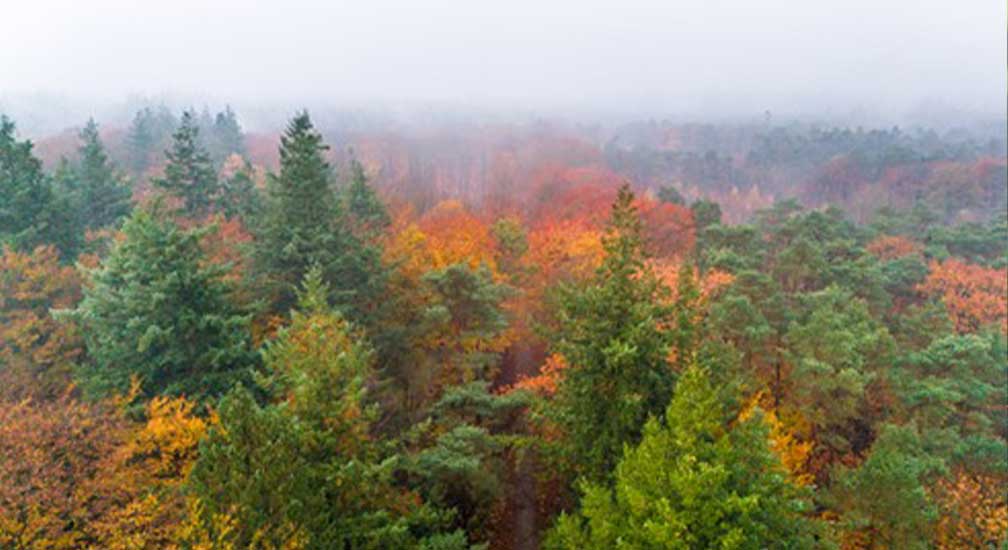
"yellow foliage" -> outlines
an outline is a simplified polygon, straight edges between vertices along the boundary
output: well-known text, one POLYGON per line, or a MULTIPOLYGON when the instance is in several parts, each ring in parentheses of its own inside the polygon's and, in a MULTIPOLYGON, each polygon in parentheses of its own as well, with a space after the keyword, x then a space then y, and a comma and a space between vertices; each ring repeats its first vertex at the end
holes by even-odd
MULTIPOLYGON (((763 410, 763 418, 770 428, 769 440, 771 448, 779 457, 782 463, 791 475, 794 482, 800 485, 809 485, 813 480, 813 475, 807 471, 808 459, 813 447, 813 442, 800 440, 796 434, 797 430, 789 429, 789 424, 793 426, 795 424, 782 421, 775 412, 768 410, 763 410)), ((765 392, 757 392, 743 407, 739 417, 740 422, 751 418, 755 411, 765 399, 765 392)))

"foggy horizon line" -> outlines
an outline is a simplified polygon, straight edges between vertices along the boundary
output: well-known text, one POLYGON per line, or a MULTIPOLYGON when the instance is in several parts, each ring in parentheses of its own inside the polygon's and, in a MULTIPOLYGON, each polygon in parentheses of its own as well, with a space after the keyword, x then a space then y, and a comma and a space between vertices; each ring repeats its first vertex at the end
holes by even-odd
POLYGON ((522 101, 496 99, 354 98, 320 94, 309 96, 298 94, 260 99, 229 97, 225 94, 171 91, 149 92, 135 91, 122 94, 77 94, 61 91, 37 90, 32 92, 0 93, 0 113, 15 121, 20 134, 35 138, 80 127, 90 118, 111 126, 128 125, 134 113, 145 107, 166 107, 175 113, 191 109, 217 111, 232 107, 246 131, 265 132, 280 130, 288 119, 304 109, 323 118, 336 115, 355 115, 375 119, 370 121, 412 126, 424 117, 461 120, 440 122, 516 124, 538 122, 581 125, 616 125, 650 121, 677 124, 721 124, 748 125, 765 123, 858 126, 869 128, 901 127, 946 129, 999 123, 1008 119, 1008 108, 983 107, 937 98, 928 98, 906 103, 902 108, 888 107, 857 100, 825 100, 819 105, 810 104, 809 100, 792 100, 790 109, 737 105, 734 109, 723 106, 729 98, 699 93, 692 100, 666 101, 666 105, 638 103, 628 106, 624 100, 570 102, 559 105, 550 100, 522 101))

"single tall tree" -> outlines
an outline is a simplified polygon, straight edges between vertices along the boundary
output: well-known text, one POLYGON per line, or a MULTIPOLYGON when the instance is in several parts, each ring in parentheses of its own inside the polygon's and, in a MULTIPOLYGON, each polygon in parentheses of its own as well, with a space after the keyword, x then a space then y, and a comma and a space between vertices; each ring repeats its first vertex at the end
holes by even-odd
POLYGON ((198 125, 193 111, 185 111, 178 129, 174 132, 172 147, 165 152, 168 162, 165 168, 164 177, 155 179, 153 183, 170 195, 181 200, 184 214, 189 217, 196 218, 204 216, 210 212, 219 193, 220 186, 217 177, 216 171, 208 153, 200 138, 198 125))
POLYGON ((41 162, 33 154, 31 141, 17 141, 14 123, 5 116, 0 116, 0 243, 11 245, 24 252, 29 252, 39 245, 56 242, 52 237, 54 226, 51 219, 54 196, 50 183, 43 172, 41 162))
POLYGON ((362 242, 346 224, 346 208, 332 185, 332 169, 324 157, 328 147, 304 111, 292 120, 280 142, 280 172, 267 178, 267 195, 260 221, 256 225, 257 240, 254 252, 256 283, 264 292, 273 312, 286 313, 295 303, 295 290, 311 266, 317 265, 321 271, 323 280, 331 287, 329 301, 351 320, 367 326, 370 315, 378 306, 384 275, 378 249, 362 242))
POLYGON ((675 374, 668 360, 672 337, 673 309, 668 303, 669 291, 647 265, 642 234, 642 225, 634 205, 634 194, 625 185, 619 192, 603 242, 605 257, 594 278, 585 288, 566 288, 562 295, 559 316, 560 326, 553 343, 554 351, 563 355, 571 365, 559 387, 555 405, 558 420, 567 434, 571 453, 581 473, 589 479, 598 481, 606 478, 621 455, 624 445, 637 443, 645 419, 662 414, 672 392, 675 374))
POLYGON ((130 189, 109 158, 105 147, 100 138, 97 124, 90 118, 79 134, 81 144, 78 149, 80 160, 78 174, 79 210, 87 229, 97 229, 116 225, 124 217, 129 214, 131 193, 130 189))
POLYGON ((238 311, 229 300, 230 287, 222 280, 224 266, 209 264, 199 242, 211 227, 184 231, 155 206, 134 211, 123 227, 124 240, 118 243, 100 267, 93 271, 82 302, 70 315, 81 323, 91 363, 80 371, 81 386, 91 394, 100 395, 128 390, 131 377, 138 376, 147 395, 169 394, 196 397, 219 395, 238 382, 247 379, 257 357, 250 345, 249 316, 238 311))

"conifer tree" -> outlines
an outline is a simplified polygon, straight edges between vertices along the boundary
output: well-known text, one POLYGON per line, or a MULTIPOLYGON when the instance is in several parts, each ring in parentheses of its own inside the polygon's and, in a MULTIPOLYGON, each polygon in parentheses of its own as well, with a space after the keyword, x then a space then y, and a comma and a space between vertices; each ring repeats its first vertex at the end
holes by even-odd
POLYGON ((150 161, 149 157, 156 144, 156 138, 152 111, 147 107, 136 112, 126 137, 126 143, 128 155, 128 165, 134 174, 141 174, 148 168, 150 161))
POLYGON ((571 453, 582 474, 595 481, 606 478, 621 455, 624 445, 636 443, 646 417, 663 413, 674 384, 674 373, 667 360, 671 343, 672 308, 667 304, 668 290, 647 266, 640 221, 630 189, 625 185, 619 192, 603 242, 605 257, 593 280, 584 288, 567 288, 562 292, 559 316, 560 326, 552 347, 572 365, 560 384, 554 410, 567 435, 571 453))
POLYGON ((368 182, 362 164, 355 159, 351 159, 349 167, 350 173, 349 182, 343 191, 348 223, 356 235, 368 242, 372 241, 388 228, 391 223, 391 218, 386 208, 368 182))
POLYGON ((116 225, 131 209, 131 191, 108 157, 105 147, 100 138, 97 124, 90 118, 79 134, 81 144, 78 149, 80 160, 78 175, 79 211, 87 229, 97 229, 116 225))
POLYGON ((364 244, 348 227, 345 208, 332 185, 332 170, 324 155, 328 148, 304 111, 292 120, 281 140, 279 173, 269 175, 267 182, 267 194, 260 222, 256 224, 257 241, 254 258, 256 285, 263 289, 274 312, 286 313, 294 304, 296 287, 312 265, 318 265, 323 279, 330 287, 330 302, 352 321, 368 326, 373 313, 379 306, 381 289, 385 278, 377 248, 364 244))
POLYGON ((209 129, 211 130, 209 144, 215 165, 219 166, 228 157, 233 154, 244 156, 246 151, 243 131, 235 113, 230 106, 226 106, 225 110, 216 114, 209 129))
MULTIPOLYGON (((393 461, 380 459, 379 448, 368 434, 376 411, 365 403, 366 387, 374 375, 371 350, 350 324, 328 305, 328 292, 318 268, 309 269, 291 322, 265 349, 266 375, 260 380, 274 402, 259 406, 245 388, 238 388, 223 399, 219 410, 220 424, 210 430, 188 483, 202 506, 195 523, 212 538, 225 538, 237 547, 376 548, 416 548, 422 543, 413 531, 425 531, 440 524, 440 516, 391 484, 393 461), (229 532, 221 532, 223 516, 233 520, 235 528, 229 532)), ((437 537, 448 548, 462 548, 463 538, 437 537)))
POLYGON ((187 217, 200 218, 209 213, 214 205, 219 192, 219 184, 216 171, 205 148, 200 139, 199 129, 193 112, 187 110, 183 115, 179 126, 173 135, 173 142, 171 148, 165 152, 168 162, 165 168, 164 177, 155 179, 153 183, 166 192, 182 201, 183 212, 187 217))
POLYGON ((651 548, 691 549, 724 548, 814 548, 817 525, 802 516, 809 509, 808 495, 790 481, 779 459, 769 448, 767 427, 760 415, 741 421, 729 430, 723 426, 723 408, 705 370, 693 365, 681 377, 662 422, 653 417, 648 420, 640 444, 628 449, 615 470, 615 489, 596 483, 583 484, 580 510, 574 515, 562 515, 548 537, 544 547, 562 549, 651 548))
POLYGON ((219 395, 236 383, 247 380, 251 369, 256 363, 256 355, 250 346, 249 316, 241 313, 229 301, 230 288, 221 278, 226 267, 208 263, 199 241, 212 227, 184 231, 155 206, 135 211, 123 226, 124 240, 116 245, 101 266, 92 271, 82 302, 69 315, 81 323, 91 363, 82 369, 79 377, 83 388, 93 396, 128 390, 131 377, 139 377, 146 395, 166 394, 199 397, 219 395))
POLYGON ((33 155, 33 143, 29 140, 17 141, 14 123, 5 116, 0 116, 0 244, 9 245, 22 252, 29 252, 39 245, 53 244, 58 247, 64 260, 74 257, 77 247, 78 236, 73 223, 73 216, 68 214, 71 205, 67 197, 60 197, 54 191, 51 179, 44 174, 40 160, 33 155))

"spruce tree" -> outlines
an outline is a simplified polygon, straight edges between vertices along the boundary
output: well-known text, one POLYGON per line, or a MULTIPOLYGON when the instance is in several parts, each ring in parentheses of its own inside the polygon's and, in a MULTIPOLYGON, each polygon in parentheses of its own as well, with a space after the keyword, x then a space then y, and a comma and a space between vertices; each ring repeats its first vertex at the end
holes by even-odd
POLYGON ((559 329, 553 340, 553 350, 563 355, 574 368, 568 370, 559 386, 553 412, 567 433, 571 455, 581 473, 594 481, 606 478, 621 455, 624 445, 636 443, 647 416, 661 414, 672 391, 675 373, 667 361, 671 343, 672 306, 668 305, 668 290, 647 266, 640 221, 630 189, 625 185, 619 192, 603 242, 605 257, 594 278, 585 288, 565 288, 560 298, 559 329))
POLYGON ((69 315, 81 323, 91 363, 82 369, 79 376, 82 387, 92 395, 98 396, 127 390, 133 376, 139 378, 146 395, 184 395, 197 398, 221 394, 236 383, 246 380, 257 356, 250 347, 249 316, 241 313, 229 300, 230 287, 221 279, 226 267, 209 264, 200 244, 202 238, 212 227, 184 230, 155 206, 137 210, 123 226, 124 240, 116 245, 101 266, 92 271, 82 302, 69 315))
POLYGON ((260 222, 256 226, 257 239, 254 253, 256 285, 263 289, 274 312, 285 313, 295 304, 295 288, 312 265, 318 265, 323 279, 330 287, 330 302, 352 321, 369 326, 378 307, 385 278, 378 249, 363 242, 348 227, 345 207, 332 184, 332 170, 324 155, 328 148, 305 111, 292 120, 280 142, 280 172, 267 178, 267 194, 260 222))
POLYGON ((181 200, 183 212, 187 217, 200 218, 209 213, 214 205, 219 192, 219 184, 216 171, 205 148, 200 139, 199 129, 193 111, 186 111, 183 115, 179 126, 173 135, 173 142, 171 148, 165 152, 168 162, 165 168, 164 177, 155 179, 153 183, 170 195, 181 200))
POLYGON ((79 208, 87 229, 97 229, 117 225, 120 220, 128 214, 131 208, 131 192, 128 186, 109 159, 105 147, 100 138, 97 125, 93 119, 89 119, 79 135, 81 144, 78 150, 80 158, 78 180, 78 189, 80 204, 79 208))
POLYGON ((72 257, 75 251, 71 228, 67 227, 66 211, 62 210, 69 204, 58 200, 49 178, 43 173, 41 161, 32 154, 33 144, 29 140, 17 141, 14 123, 5 116, 0 116, 0 244, 10 245, 19 250, 27 252, 42 244, 56 244, 64 259, 72 257))
POLYGON ((356 159, 351 159, 349 167, 350 173, 349 182, 344 189, 343 193, 347 216, 347 221, 355 234, 366 241, 372 241, 382 234, 391 224, 391 218, 385 206, 372 188, 368 183, 363 167, 356 159))
POLYGON ((210 128, 209 144, 215 165, 219 165, 232 154, 245 155, 246 151, 243 132, 236 115, 229 105, 223 111, 217 113, 210 128))
POLYGON ((141 174, 149 167, 151 154, 157 142, 155 131, 154 115, 150 108, 143 108, 136 113, 126 136, 129 169, 135 174, 141 174))

